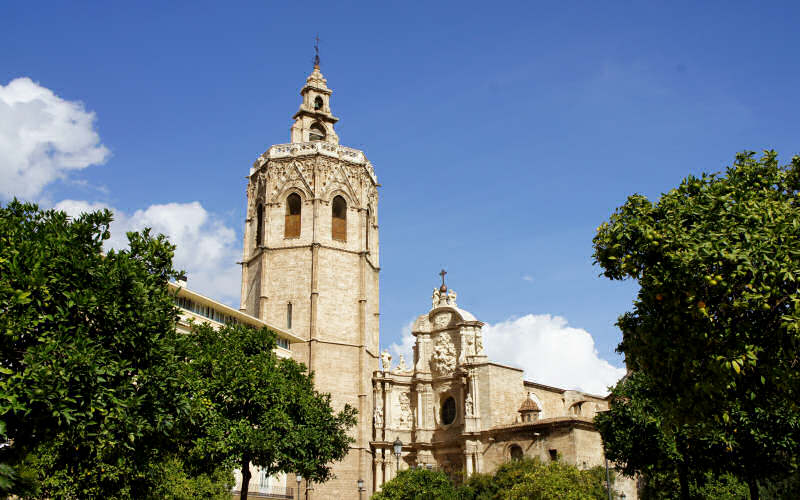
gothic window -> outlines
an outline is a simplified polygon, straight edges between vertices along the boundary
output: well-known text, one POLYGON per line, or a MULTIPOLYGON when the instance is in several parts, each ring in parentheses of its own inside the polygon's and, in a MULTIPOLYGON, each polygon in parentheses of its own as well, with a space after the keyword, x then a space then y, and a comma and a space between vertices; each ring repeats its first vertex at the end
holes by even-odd
POLYGON ((448 397, 443 403, 441 409, 441 421, 443 425, 447 425, 451 424, 455 421, 456 415, 456 403, 454 397, 448 397))
POLYGON ((301 222, 301 206, 302 204, 300 196, 296 193, 292 193, 287 197, 286 202, 285 228, 284 233, 284 238, 296 238, 300 236, 301 222))
POLYGON ((521 460, 523 457, 523 452, 522 448, 518 445, 512 445, 509 450, 511 459, 514 460, 521 460))
POLYGON ((326 133, 324 127, 320 124, 315 122, 315 123, 311 125, 310 130, 309 137, 311 141, 320 141, 325 139, 326 133))
POLYGON ((261 246, 263 243, 263 228, 264 222, 263 218, 264 214, 264 208, 263 204, 259 203, 256 210, 256 246, 261 246))
POLYGON ((341 241, 346 241, 347 237, 346 225, 347 205, 343 197, 338 195, 333 199, 332 206, 332 238, 341 241))
POLYGON ((317 96, 314 101, 314 109, 317 110, 317 111, 322 109, 323 107, 323 101, 321 97, 319 96, 317 96))
POLYGON ((287 305, 287 320, 286 318, 287 329, 291 329, 292 327, 292 312, 293 306, 291 302, 290 301, 287 305))

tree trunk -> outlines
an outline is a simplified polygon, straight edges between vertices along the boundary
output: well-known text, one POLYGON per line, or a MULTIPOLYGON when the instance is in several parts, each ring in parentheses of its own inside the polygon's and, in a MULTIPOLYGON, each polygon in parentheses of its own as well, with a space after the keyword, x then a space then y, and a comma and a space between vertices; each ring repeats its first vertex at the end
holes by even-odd
POLYGON ((749 490, 750 494, 750 500, 759 500, 759 491, 758 484, 756 479, 751 479, 747 481, 748 483, 749 490))
POLYGON ((689 474, 688 469, 686 448, 684 436, 678 434, 676 437, 676 446, 681 456, 678 462, 678 470, 680 489, 680 496, 681 500, 689 500, 690 498, 688 474, 689 474))
POLYGON ((681 461, 678 466, 679 479, 680 487, 680 496, 681 500, 689 500, 690 498, 689 486, 688 475, 688 468, 685 462, 681 461))
POLYGON ((240 500, 246 500, 248 495, 249 483, 251 478, 250 467, 250 459, 248 453, 244 453, 242 458, 241 467, 242 482, 240 496, 240 500))

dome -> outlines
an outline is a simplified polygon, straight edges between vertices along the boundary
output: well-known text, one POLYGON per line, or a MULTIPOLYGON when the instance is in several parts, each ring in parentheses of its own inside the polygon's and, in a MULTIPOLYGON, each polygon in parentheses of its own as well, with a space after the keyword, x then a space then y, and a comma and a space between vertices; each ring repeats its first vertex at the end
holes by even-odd
POLYGON ((518 412, 541 411, 537 404, 528 396, 519 408, 518 412))

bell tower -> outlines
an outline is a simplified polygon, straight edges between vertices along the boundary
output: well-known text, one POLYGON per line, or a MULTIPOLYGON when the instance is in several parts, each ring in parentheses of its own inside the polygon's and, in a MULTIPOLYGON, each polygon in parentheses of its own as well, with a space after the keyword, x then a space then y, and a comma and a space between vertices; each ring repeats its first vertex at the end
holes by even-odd
POLYGON ((334 408, 339 411, 347 402, 358 410, 358 424, 350 433, 355 440, 347 457, 333 468, 336 478, 309 491, 309 498, 354 498, 358 495, 357 480, 363 479, 367 491, 373 491, 373 462, 370 447, 373 413, 371 376, 378 369, 379 323, 379 284, 378 183, 372 166, 362 151, 340 145, 334 126, 338 120, 331 112, 331 90, 321 72, 317 55, 313 69, 300 92, 302 99, 290 130, 290 143, 273 145, 254 162, 248 177, 247 206, 242 267, 241 309, 274 325, 284 327, 305 340, 304 344, 292 344, 293 357, 314 371, 317 390, 331 394, 334 408))

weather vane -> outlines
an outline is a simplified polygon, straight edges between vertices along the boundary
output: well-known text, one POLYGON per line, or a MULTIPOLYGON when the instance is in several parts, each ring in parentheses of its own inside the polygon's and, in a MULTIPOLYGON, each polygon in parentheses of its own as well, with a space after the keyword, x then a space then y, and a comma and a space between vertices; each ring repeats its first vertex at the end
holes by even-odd
POLYGON ((320 63, 319 50, 319 42, 320 40, 318 34, 317 34, 315 38, 315 42, 314 47, 315 50, 314 65, 315 68, 319 68, 320 63))

